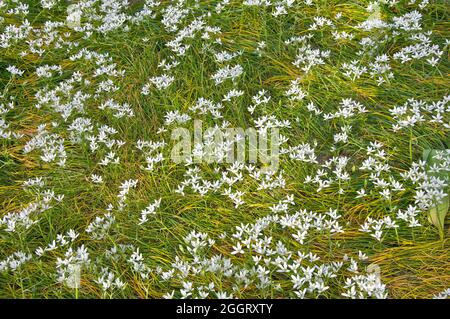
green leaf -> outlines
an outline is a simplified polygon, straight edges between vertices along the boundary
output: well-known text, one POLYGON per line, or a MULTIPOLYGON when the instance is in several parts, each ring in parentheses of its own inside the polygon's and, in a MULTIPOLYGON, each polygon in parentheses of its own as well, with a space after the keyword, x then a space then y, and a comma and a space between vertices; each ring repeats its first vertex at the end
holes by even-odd
POLYGON ((447 213, 449 209, 449 197, 447 196, 438 204, 430 208, 428 215, 428 219, 430 223, 431 223, 437 228, 438 228, 441 239, 443 239, 444 235, 444 228, 445 218, 447 213))
MULTIPOLYGON (((443 198, 441 202, 430 208, 428 214, 428 218, 429 222, 435 226, 439 231, 441 239, 443 239, 444 235, 444 230, 445 218, 448 212, 450 204, 449 197, 449 195, 443 198)), ((423 152, 422 157, 426 164, 426 169, 428 172, 428 168, 439 161, 434 158, 438 150, 433 149, 424 149, 423 152)), ((440 173, 436 173, 426 172, 430 175, 444 179, 447 177, 447 173, 444 172, 440 173)))
POLYGON ((430 157, 430 153, 431 154, 433 150, 431 149, 424 149, 422 155, 422 157, 423 161, 427 162, 430 157))

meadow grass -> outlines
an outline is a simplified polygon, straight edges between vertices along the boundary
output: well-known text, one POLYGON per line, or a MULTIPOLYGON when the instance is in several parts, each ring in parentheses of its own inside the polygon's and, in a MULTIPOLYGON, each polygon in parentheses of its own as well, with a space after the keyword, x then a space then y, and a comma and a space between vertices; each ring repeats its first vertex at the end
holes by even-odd
MULTIPOLYGON (((398 222, 399 227, 385 232, 380 242, 358 228, 369 218, 380 219, 389 216, 395 220, 398 212, 415 203, 416 188, 411 182, 401 180, 400 174, 408 171, 413 163, 421 160, 424 149, 450 149, 449 128, 437 123, 425 122, 394 132, 391 126, 396 122, 389 110, 412 98, 430 103, 442 100, 449 93, 449 11, 447 1, 432 1, 422 9, 417 7, 420 1, 400 1, 396 4, 380 3, 382 21, 388 21, 415 10, 421 11, 421 31, 392 33, 390 28, 365 31, 356 26, 368 19, 368 1, 312 1, 311 6, 297 0, 286 15, 272 16, 273 6, 246 6, 241 1, 231 0, 219 14, 213 11, 219 1, 179 1, 189 12, 179 25, 181 29, 203 13, 207 25, 220 27, 220 32, 212 37, 221 39, 221 44, 197 36, 183 40, 190 45, 186 55, 178 58, 166 44, 176 32, 167 31, 161 23, 162 10, 176 1, 162 1, 155 9, 156 17, 148 17, 136 24, 126 22, 128 30, 121 27, 107 33, 95 32, 85 40, 85 32, 73 30, 64 24, 55 30, 70 33, 62 46, 44 45, 43 55, 30 52, 30 43, 21 39, 0 52, 0 104, 6 105, 13 97, 15 107, 2 115, 12 131, 24 136, 0 139, 0 218, 11 212, 18 212, 28 204, 45 196, 38 188, 23 188, 23 181, 43 176, 46 188, 65 198, 40 214, 31 215, 37 222, 30 227, 7 232, 5 224, 0 224, 0 263, 19 250, 33 257, 14 270, 7 267, 0 274, 0 298, 160 298, 171 290, 179 291, 187 279, 197 287, 214 283, 216 290, 231 293, 238 298, 296 298, 290 276, 270 268, 269 278, 276 284, 261 289, 254 283, 236 288, 234 282, 221 272, 200 271, 162 281, 161 272, 172 268, 177 255, 191 263, 194 257, 186 253, 185 237, 192 231, 206 233, 217 241, 200 254, 206 258, 217 255, 229 258, 238 269, 256 268, 251 249, 245 254, 232 254, 235 243, 230 239, 237 226, 252 223, 271 214, 270 208, 288 195, 294 195, 295 205, 290 212, 303 209, 319 213, 337 209, 344 232, 330 235, 327 231, 312 231, 303 244, 293 239, 291 230, 276 225, 265 230, 265 235, 282 242, 293 252, 302 251, 317 254, 322 262, 342 261, 362 250, 369 258, 359 266, 377 265, 389 298, 430 298, 450 287, 450 265, 448 216, 442 239, 436 227, 428 221, 427 209, 422 209, 417 218, 422 227, 409 227, 403 222, 398 222), (171 127, 163 123, 168 111, 190 112, 189 108, 201 97, 219 102, 233 88, 245 91, 244 95, 224 104, 220 121, 208 115, 190 113, 192 117, 201 119, 205 127, 228 121, 231 127, 251 127, 258 116, 271 116, 290 121, 292 127, 280 129, 290 146, 306 143, 313 144, 318 163, 308 163, 282 154, 279 168, 285 180, 285 186, 258 191, 259 182, 247 176, 232 188, 244 192, 244 204, 236 208, 231 200, 219 192, 210 191, 204 195, 189 190, 183 195, 175 192, 188 167, 170 160, 171 127), (70 60, 82 48, 108 55, 117 70, 125 70, 124 77, 110 77, 119 89, 86 99, 82 111, 74 109, 66 121, 51 106, 36 107, 38 90, 53 88, 79 71, 89 84, 78 83, 65 97, 61 92, 61 105, 78 91, 94 95, 99 83, 109 77, 92 75, 98 67, 92 59, 70 60), (357 198, 357 190, 370 184, 370 172, 360 170, 361 163, 369 156, 365 150, 372 140, 382 143, 391 170, 384 175, 400 179, 404 188, 387 201, 375 190, 363 198, 357 198), (121 161, 116 165, 99 165, 110 149, 103 146, 93 152, 85 135, 79 144, 70 141, 69 125, 80 115, 99 125, 106 124, 118 131, 112 137, 126 142, 114 151, 121 161), (67 158, 64 167, 42 160, 40 151, 24 152, 24 146, 37 132, 38 125, 47 123, 47 130, 63 138, 67 158), (69 245, 75 249, 82 245, 88 249, 90 265, 83 267, 79 289, 74 289, 57 280, 56 266, 58 258, 64 259, 69 245), (432 31, 428 38, 444 52, 435 67, 422 58, 402 63, 391 56, 413 43, 408 34, 432 31), (394 77, 381 85, 367 74, 353 81, 343 74, 341 65, 356 59, 365 66, 381 54, 387 54, 394 77), (307 72, 293 65, 298 45, 285 45, 287 38, 315 34, 309 41, 314 48, 330 51, 330 57, 307 72), (314 176, 321 165, 335 156, 347 156, 349 180, 335 182, 318 192, 317 185, 304 182, 308 175, 314 176), (242 65, 244 74, 217 86, 210 76, 227 63, 216 62, 213 52, 243 52, 229 63, 242 65), (329 121, 309 111, 306 106, 312 101, 324 113, 335 113, 342 99, 351 99, 364 105, 369 112, 329 121), (159 90, 152 86, 148 95, 140 93, 150 77, 162 74, 158 63, 171 57, 180 61, 169 73, 176 79, 167 89, 159 90), (137 140, 156 141, 166 140, 163 160, 150 171, 144 170, 145 156, 135 145, 137 140), (95 239, 85 230, 96 218, 104 215, 111 202, 115 222, 102 239, 95 239), (65 234, 71 229, 80 234, 72 243, 37 256, 34 250, 49 245, 60 234, 65 234), (135 116, 116 118, 111 110, 97 108, 108 99, 130 104, 135 116), (309 30, 316 16, 335 21, 336 31, 353 33, 354 39, 334 39, 330 26, 309 30), (126 285, 120 289, 104 289, 96 282, 105 267, 126 285), (138 247, 144 263, 151 270, 147 279, 129 265, 129 256, 138 247), (122 211, 115 206, 120 185, 129 179, 138 180, 137 186, 128 192, 122 211), (257 107, 254 115, 247 112, 253 96, 264 89, 271 95, 270 102, 257 107), (291 81, 296 79, 307 97, 300 101, 289 100, 285 93, 291 81), (161 205, 145 224, 138 224, 139 212, 160 197, 161 205), (34 71, 44 64, 61 66, 63 73, 40 79, 34 71), (376 43, 371 53, 357 55, 362 37, 371 37, 376 43), (352 126, 347 142, 337 144, 332 137, 345 125, 352 126), (133 245, 129 250, 119 251, 117 259, 107 257, 106 250, 122 245, 133 245), (20 76, 11 74, 5 69, 12 64, 25 72, 20 76), (92 174, 100 174, 105 182, 96 185, 90 178, 92 174), (266 44, 259 55, 256 50, 261 40, 266 44), (157 133, 162 126, 168 132, 157 133)), ((34 29, 43 28, 45 21, 66 21, 68 1, 59 1, 50 9, 42 9, 40 1, 27 1, 29 12, 26 17, 34 29)), ((352 274, 345 270, 322 292, 308 297, 342 298, 342 282, 352 274)), ((0 8, 2 33, 9 24, 20 25, 25 18, 19 14, 8 14, 5 9, 18 6, 15 1, 4 1, 6 7, 0 8)), ((218 180, 229 165, 199 163, 202 179, 218 180)), ((142 9, 143 1, 130 1, 124 10, 129 16, 142 9)), ((448 105, 443 113, 445 123, 449 123, 448 105)), ((192 122, 182 124, 192 131, 192 122)), ((31 34, 28 39, 38 39, 39 35, 31 34)), ((91 8, 99 8, 100 0, 91 8)))

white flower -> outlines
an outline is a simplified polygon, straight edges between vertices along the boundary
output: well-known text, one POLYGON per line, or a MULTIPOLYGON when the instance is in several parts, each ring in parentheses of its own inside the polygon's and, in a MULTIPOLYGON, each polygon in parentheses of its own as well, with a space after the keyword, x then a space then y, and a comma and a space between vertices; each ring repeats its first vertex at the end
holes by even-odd
POLYGON ((19 69, 15 66, 14 65, 10 65, 5 69, 13 75, 15 75, 22 76, 24 72, 24 71, 19 69))
MULTIPOLYGON (((149 79, 150 83, 154 84, 159 90, 168 88, 170 85, 175 79, 173 76, 170 76, 166 74, 164 74, 160 76, 155 76, 149 79)), ((147 91, 143 89, 143 94, 146 95, 147 91)))
POLYGON ((233 66, 227 65, 224 67, 220 69, 214 74, 212 75, 212 79, 214 80, 216 85, 220 84, 226 80, 227 79, 232 79, 233 81, 242 74, 244 70, 242 66, 238 64, 238 65, 233 66))

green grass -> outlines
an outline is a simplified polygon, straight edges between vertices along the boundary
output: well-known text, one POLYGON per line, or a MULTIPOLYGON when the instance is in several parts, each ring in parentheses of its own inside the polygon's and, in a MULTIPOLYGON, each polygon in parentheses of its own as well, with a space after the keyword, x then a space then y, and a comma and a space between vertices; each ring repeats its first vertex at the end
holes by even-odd
MULTIPOLYGON (((355 198, 357 190, 363 186, 368 173, 357 169, 367 156, 365 150, 371 140, 384 143, 394 177, 410 169, 411 161, 419 161, 425 148, 449 149, 449 130, 429 123, 417 125, 411 130, 392 131, 393 119, 388 110, 413 98, 429 102, 441 100, 449 91, 449 63, 447 46, 436 68, 421 59, 402 64, 392 58, 391 63, 395 78, 380 86, 367 75, 353 82, 344 77, 340 70, 342 63, 358 58, 359 40, 368 34, 354 27, 367 19, 367 1, 315 1, 313 6, 298 5, 281 19, 272 16, 269 10, 242 6, 241 1, 232 1, 222 13, 206 18, 207 24, 221 27, 222 47, 216 46, 215 50, 244 51, 231 64, 241 64, 245 71, 234 84, 228 80, 217 87, 209 77, 222 66, 202 47, 205 42, 198 36, 187 41, 192 46, 173 71, 174 83, 164 91, 153 89, 147 97, 141 94, 142 87, 151 76, 162 73, 157 67, 160 60, 173 55, 164 43, 174 37, 159 22, 160 16, 106 35, 94 33, 88 40, 64 26, 58 29, 72 32, 69 39, 92 51, 109 54, 119 70, 125 70, 125 77, 114 79, 119 91, 101 95, 98 102, 91 98, 85 102, 85 114, 72 114, 66 122, 49 107, 35 108, 37 91, 47 86, 54 87, 78 69, 93 85, 76 84, 74 89, 95 95, 95 85, 104 79, 91 76, 96 67, 93 61, 69 61, 69 56, 78 52, 77 48, 50 48, 40 57, 34 53, 22 58, 17 54, 29 47, 24 41, 0 51, 0 103, 6 103, 12 95, 17 106, 4 117, 12 130, 26 135, 21 139, 0 139, 0 217, 20 209, 35 198, 33 193, 22 188, 22 181, 39 176, 45 177, 46 187, 64 195, 64 200, 40 215, 38 223, 18 233, 9 233, 0 227, 0 262, 18 250, 31 253, 39 246, 46 246, 59 235, 73 229, 80 233, 72 247, 87 246, 92 265, 84 271, 78 292, 56 281, 55 267, 57 258, 63 258, 67 247, 57 249, 26 263, 16 271, 0 272, 0 298, 161 298, 166 292, 182 288, 180 279, 165 282, 153 271, 146 281, 130 269, 128 252, 116 261, 105 259, 105 250, 121 244, 131 244, 139 248, 148 267, 168 269, 177 255, 182 256, 183 237, 193 230, 205 232, 217 241, 205 255, 219 254, 232 259, 236 265, 252 265, 251 256, 238 257, 231 254, 232 243, 217 238, 224 232, 231 234, 239 224, 252 223, 270 213, 270 207, 289 194, 295 195, 295 210, 325 212, 332 208, 338 208, 345 233, 331 237, 324 233, 311 235, 303 246, 296 242, 285 228, 275 227, 268 233, 294 250, 304 249, 319 255, 322 261, 341 260, 345 254, 353 255, 360 250, 370 256, 366 264, 374 263, 380 266, 382 279, 391 298, 428 298, 450 287, 450 266, 448 216, 444 239, 440 239, 437 229, 427 221, 426 211, 419 216, 422 227, 412 229, 402 224, 397 233, 389 230, 381 243, 357 229, 368 218, 396 217, 394 207, 404 209, 414 201, 413 185, 408 185, 388 203, 375 194, 362 199, 355 198), (274 115, 279 119, 290 120, 293 127, 281 130, 291 145, 317 142, 316 154, 321 163, 334 156, 348 156, 351 178, 339 196, 337 183, 319 192, 304 180, 307 175, 314 175, 320 165, 302 162, 283 157, 279 164, 286 181, 285 188, 261 191, 255 181, 247 177, 236 188, 244 192, 245 204, 236 209, 227 197, 211 192, 203 196, 188 191, 184 197, 174 192, 187 168, 172 162, 168 156, 173 143, 170 139, 171 129, 158 136, 157 131, 164 123, 164 114, 174 109, 185 113, 201 96, 218 102, 234 86, 246 93, 226 106, 221 112, 231 127, 251 127, 253 117, 247 110, 253 95, 263 88, 273 97, 269 103, 256 109, 255 116, 274 115), (313 47, 332 51, 325 65, 314 66, 308 74, 293 66, 296 50, 283 44, 288 37, 306 35, 315 15, 333 19, 337 12, 343 12, 337 30, 355 33, 354 40, 334 40, 330 29, 314 31, 313 47), (67 127, 78 116, 88 117, 94 122, 114 127, 118 132, 113 136, 127 143, 116 151, 121 160, 119 165, 102 167, 98 163, 108 151, 103 147, 93 155, 86 140, 78 145, 70 143, 67 127), (67 162, 65 167, 42 162, 38 150, 24 155, 23 146, 35 134, 38 124, 59 122, 59 127, 48 128, 66 139, 67 162), (103 240, 90 239, 84 229, 97 217, 105 214, 108 203, 116 203, 120 184, 127 179, 139 179, 138 186, 128 194, 126 208, 121 212, 114 210, 115 224, 103 240), (370 112, 347 119, 324 120, 307 111, 306 105, 313 101, 324 113, 335 112, 342 98, 350 98, 363 104, 370 112), (143 170, 144 157, 134 144, 139 139, 157 141, 163 138, 168 142, 164 160, 150 172, 143 170), (105 265, 126 283, 125 289, 104 293, 94 281, 105 265), (132 118, 115 119, 111 112, 98 110, 98 103, 109 98, 130 104, 135 114, 132 118), (289 101, 283 96, 290 81, 298 78, 308 97, 298 103, 289 101), (47 79, 36 78, 35 67, 46 64, 62 65, 64 74, 47 79), (146 224, 138 225, 139 212, 159 197, 162 205, 146 224), (353 125, 349 142, 338 145, 332 152, 333 136, 345 124, 353 125), (15 65, 25 71, 24 76, 11 78, 5 67, 15 65), (102 175, 105 183, 97 186, 88 179, 92 173, 102 175), (263 57, 259 57, 254 51, 259 41, 266 41, 263 57)), ((443 49, 449 36, 449 10, 445 1, 435 1, 421 11, 423 29, 433 31, 430 38, 443 49)), ((240 289, 234 296, 244 298, 278 298, 293 297, 291 279, 272 273, 284 290, 260 289, 254 286, 240 289)), ((38 2, 31 1, 28 19, 37 28, 49 19, 64 21, 65 4, 59 4, 52 10, 41 13, 38 2)), ((231 282, 219 274, 205 273, 188 277, 197 285, 213 282, 224 291, 231 291, 231 282)), ((403 36, 397 36, 379 44, 376 55, 385 53, 390 56, 412 42, 403 36)), ((382 17, 386 21, 417 8, 402 1, 393 7, 382 6, 382 17)), ((201 176, 211 179, 220 177, 213 168, 226 165, 201 163, 201 176)), ((199 7, 193 11, 196 15, 212 7, 217 1, 199 1, 199 7)), ((340 298, 340 287, 332 286, 321 297, 340 298)), ((2 14, 5 18, 0 30, 7 24, 18 24, 20 17, 2 14)), ((204 128, 221 122, 208 116, 202 116, 204 128)), ((130 10, 140 9, 140 0, 130 10)), ((385 30, 376 36, 382 40, 385 30)), ((192 130, 191 121, 184 126, 192 130)), ((191 12, 186 21, 195 17, 191 12)), ((362 61, 372 61, 367 55, 362 61)), ((163 8, 170 1, 162 1, 163 8)))

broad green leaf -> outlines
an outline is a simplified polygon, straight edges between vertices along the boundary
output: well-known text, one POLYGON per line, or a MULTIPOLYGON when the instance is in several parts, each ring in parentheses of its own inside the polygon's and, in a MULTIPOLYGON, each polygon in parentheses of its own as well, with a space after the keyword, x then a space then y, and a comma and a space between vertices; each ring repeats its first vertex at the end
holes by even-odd
POLYGON ((431 149, 424 149, 422 155, 422 157, 423 161, 427 162, 433 150, 431 149))
POLYGON ((428 217, 429 222, 433 224, 436 228, 438 228, 441 239, 443 239, 444 233, 444 228, 445 218, 447 213, 449 209, 449 197, 447 196, 438 204, 430 208, 429 212, 428 217))
MULTIPOLYGON (((444 235, 444 228, 445 218, 448 212, 450 204, 449 197, 450 195, 446 196, 441 202, 434 206, 430 208, 428 214, 428 218, 429 222, 433 224, 439 231, 441 239, 443 239, 444 235)), ((434 158, 438 150, 433 149, 425 149, 423 152, 422 157, 426 164, 426 169, 428 172, 428 168, 439 161, 434 158)), ((448 176, 446 172, 436 173, 427 172, 429 173, 427 174, 444 179, 448 176)))

